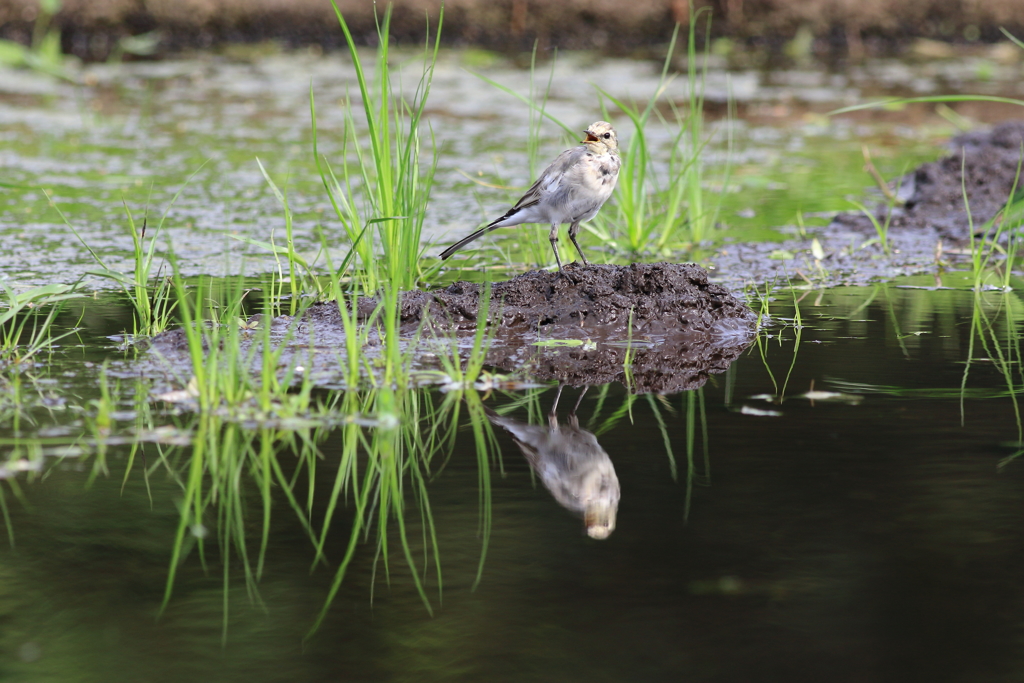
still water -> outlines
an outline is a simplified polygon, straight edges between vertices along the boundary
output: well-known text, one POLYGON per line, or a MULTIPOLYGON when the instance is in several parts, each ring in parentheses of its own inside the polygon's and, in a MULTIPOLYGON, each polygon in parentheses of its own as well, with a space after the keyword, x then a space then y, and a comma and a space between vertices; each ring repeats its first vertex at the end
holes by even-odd
MULTIPOLYGON (((160 220, 186 276, 259 274, 276 268, 267 251, 233 237, 268 241, 283 230, 283 211, 256 163, 257 156, 289 198, 298 252, 312 260, 324 235, 336 258, 346 249, 312 160, 308 94, 316 96, 321 152, 340 164, 346 98, 355 87, 350 65, 338 55, 275 54, 84 67, 75 86, 16 71, 0 71, 0 280, 14 290, 84 278, 90 298, 70 300, 57 322, 76 331, 31 367, 0 376, 0 499, 8 542, 0 546, 0 679, 15 681, 621 681, 625 680, 762 681, 1001 681, 1021 678, 1024 463, 1019 461, 1022 303, 1017 292, 971 292, 949 274, 869 287, 775 293, 767 308, 774 321, 733 365, 697 392, 663 397, 634 396, 620 386, 563 387, 557 420, 584 430, 610 500, 617 481, 618 505, 571 511, 560 505, 538 458, 532 467, 505 428, 493 430, 499 451, 480 459, 475 438, 484 413, 439 424, 423 417, 448 398, 435 388, 419 390, 416 416, 396 408, 392 418, 426 442, 452 427, 455 440, 420 462, 413 447, 396 480, 404 514, 376 517, 372 498, 338 594, 328 599, 352 537, 357 497, 343 491, 318 563, 315 545, 352 429, 373 433, 384 421, 324 427, 210 422, 154 397, 152 378, 135 379, 119 335, 133 329, 131 311, 94 272, 98 264, 50 205, 52 199, 104 265, 131 270, 126 212, 160 220), (202 521, 181 526, 200 444, 222 456, 252 448, 259 456, 206 475, 228 484, 202 489, 202 521)), ((781 240, 800 215, 812 229, 864 193, 864 144, 886 178, 938 156, 955 127, 1011 116, 991 104, 826 117, 829 110, 878 96, 972 92, 1020 96, 1019 67, 977 56, 915 64, 876 59, 837 74, 806 65, 770 72, 715 63, 708 75, 708 110, 717 127, 706 149, 706 191, 722 195, 721 226, 731 240, 781 240)), ((442 53, 426 118, 442 153, 423 232, 430 242, 461 234, 519 195, 534 171, 526 149, 529 109, 474 74, 529 93, 530 74, 500 57, 466 50, 442 53)), ((603 118, 595 84, 626 102, 648 98, 657 87, 659 64, 578 54, 559 56, 552 71, 548 112, 575 126, 603 118)), ((543 433, 557 387, 465 395, 543 433)), ((565 147, 556 126, 540 127, 540 164, 565 147)), ((516 237, 502 234, 480 250, 480 263, 508 264, 500 245, 516 237)), ((417 58, 398 55, 394 68, 418 80, 417 58)), ((667 130, 651 130, 652 154, 666 156, 667 130)), ((686 101, 685 84, 677 78, 665 101, 686 101)))
MULTIPOLYGON (((250 593, 238 548, 218 548, 219 525, 238 524, 247 532, 253 566, 265 517, 250 467, 238 470, 239 500, 218 500, 208 509, 203 556, 195 544, 180 564, 170 600, 160 617, 190 449, 144 443, 125 481, 132 447, 113 438, 130 432, 140 415, 129 384, 122 385, 112 438, 98 472, 99 453, 84 436, 81 456, 47 460, 41 472, 12 475, 2 485, 14 546, 0 550, 0 672, 11 681, 177 681, 198 678, 233 681, 798 680, 918 680, 1003 681, 1020 676, 1024 611, 1019 577, 1024 541, 1020 518, 1024 462, 1013 459, 1019 448, 1020 337, 1024 306, 1016 293, 936 289, 932 277, 890 285, 780 294, 770 309, 776 321, 731 367, 693 394, 634 399, 621 387, 590 387, 577 410, 580 427, 594 434, 611 461, 622 493, 614 530, 605 541, 587 537, 583 521, 556 503, 505 430, 495 430, 502 457, 481 466, 465 415, 447 461, 433 462, 422 493, 409 482, 404 519, 415 566, 434 614, 428 614, 403 554, 394 517, 389 522, 388 564, 378 552, 376 527, 356 549, 343 583, 318 630, 304 640, 322 607, 351 531, 352 500, 337 516, 325 549, 329 566, 314 566, 313 543, 279 486, 272 491, 265 564, 250 593), (439 557, 425 557, 421 504, 426 498, 433 520, 439 557), (216 512, 234 505, 239 516, 216 512)), ((111 297, 92 302, 94 317, 109 321, 26 375, 22 413, 6 405, 1 436, 49 445, 87 428, 98 375, 97 360, 124 356, 104 336, 122 330, 129 312, 111 297)), ((295 491, 321 520, 340 456, 341 428, 324 432, 312 493, 301 482, 295 491)), ((557 392, 554 387, 533 390, 532 414, 522 392, 496 393, 483 400, 493 408, 519 401, 509 418, 543 424, 557 392)), ((155 404, 145 418, 152 427, 195 425, 193 417, 155 404)), ((564 424, 581 389, 565 387, 557 411, 564 424)), ((293 452, 278 446, 274 456, 289 477, 298 469, 293 452)))

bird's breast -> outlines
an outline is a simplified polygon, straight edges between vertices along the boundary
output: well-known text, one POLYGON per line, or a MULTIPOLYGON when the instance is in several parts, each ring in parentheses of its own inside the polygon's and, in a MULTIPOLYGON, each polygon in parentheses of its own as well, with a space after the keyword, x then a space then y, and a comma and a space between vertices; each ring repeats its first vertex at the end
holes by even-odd
POLYGON ((611 194, 616 182, 621 162, 617 156, 607 154, 603 155, 589 155, 585 160, 586 167, 581 175, 582 184, 586 186, 588 191, 601 198, 602 203, 611 194))

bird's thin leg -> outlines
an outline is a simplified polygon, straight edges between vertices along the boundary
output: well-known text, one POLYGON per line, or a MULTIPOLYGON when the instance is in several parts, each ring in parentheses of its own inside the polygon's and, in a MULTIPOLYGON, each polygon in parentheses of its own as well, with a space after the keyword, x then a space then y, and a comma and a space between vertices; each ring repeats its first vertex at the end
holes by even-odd
POLYGON ((572 413, 576 413, 583 399, 589 388, 589 385, 585 385, 576 402, 572 410, 572 413))
POLYGON ((558 430, 557 413, 557 408, 564 385, 565 384, 559 383, 555 399, 548 416, 549 424, 549 430, 554 431, 558 430))
POLYGON ((580 227, 580 222, 576 221, 571 224, 568 233, 570 238, 585 266, 589 266, 589 263, 583 253, 576 239, 576 235, 578 234, 580 227))
POLYGON ((589 385, 585 385, 568 417, 571 426, 577 428, 579 427, 577 411, 583 399, 589 388, 589 385))
POLYGON ((561 274, 562 269, 557 248, 558 234, 559 223, 552 223, 551 230, 549 236, 549 240, 551 244, 559 271, 561 274))

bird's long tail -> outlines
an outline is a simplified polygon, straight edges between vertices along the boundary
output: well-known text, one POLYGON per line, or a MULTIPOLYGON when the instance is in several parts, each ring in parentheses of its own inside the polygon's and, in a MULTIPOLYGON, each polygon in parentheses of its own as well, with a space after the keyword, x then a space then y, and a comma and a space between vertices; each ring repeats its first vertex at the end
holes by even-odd
POLYGON ((482 236, 499 227, 493 223, 474 232, 446 249, 440 254, 440 258, 444 260, 448 258, 458 250, 482 236))

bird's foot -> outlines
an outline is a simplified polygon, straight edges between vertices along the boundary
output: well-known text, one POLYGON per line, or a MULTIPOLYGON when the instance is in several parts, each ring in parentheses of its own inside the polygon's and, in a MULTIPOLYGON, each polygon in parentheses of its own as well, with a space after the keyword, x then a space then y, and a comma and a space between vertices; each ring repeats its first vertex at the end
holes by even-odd
POLYGON ((558 272, 559 275, 573 285, 579 285, 578 281, 568 274, 565 269, 560 268, 558 272))

